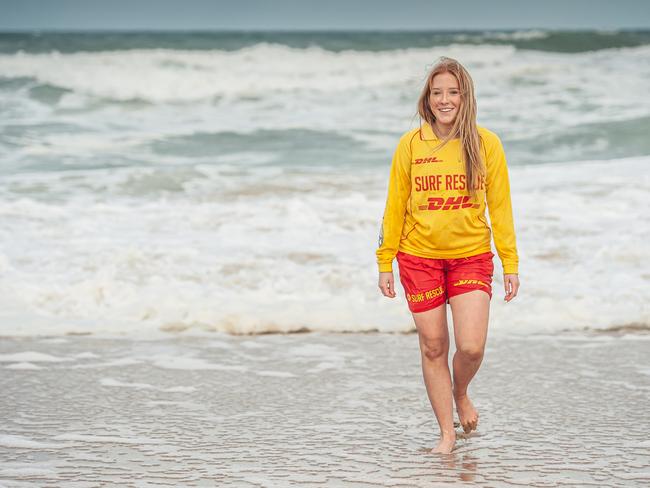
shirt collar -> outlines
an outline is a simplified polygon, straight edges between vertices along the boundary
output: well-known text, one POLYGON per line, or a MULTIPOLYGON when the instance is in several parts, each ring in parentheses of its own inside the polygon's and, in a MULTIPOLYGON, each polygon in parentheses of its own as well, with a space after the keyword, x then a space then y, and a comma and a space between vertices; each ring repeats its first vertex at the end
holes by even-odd
POLYGON ((423 121, 421 124, 420 131, 420 136, 421 140, 431 141, 432 140, 440 140, 435 134, 435 133, 432 128, 428 123, 423 121))

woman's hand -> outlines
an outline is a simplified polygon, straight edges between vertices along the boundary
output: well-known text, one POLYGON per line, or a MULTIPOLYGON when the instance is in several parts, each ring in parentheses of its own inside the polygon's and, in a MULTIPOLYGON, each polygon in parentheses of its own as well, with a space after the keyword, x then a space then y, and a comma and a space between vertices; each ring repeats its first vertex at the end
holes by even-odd
POLYGON ((520 282, 517 274, 504 274, 504 286, 506 295, 504 299, 507 303, 508 302, 517 296, 518 291, 520 286, 520 282))
POLYGON ((379 272, 379 281, 378 285, 383 295, 387 297, 393 298, 397 295, 394 290, 394 278, 392 272, 379 272))

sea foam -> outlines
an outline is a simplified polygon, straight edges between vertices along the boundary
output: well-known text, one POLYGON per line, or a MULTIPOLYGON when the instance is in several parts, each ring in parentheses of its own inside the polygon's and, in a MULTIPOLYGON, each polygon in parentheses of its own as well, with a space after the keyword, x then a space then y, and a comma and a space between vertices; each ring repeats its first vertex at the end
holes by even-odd
MULTIPOLYGON (((0 205, 5 242, 13 242, 1 255, 4 269, 0 282, 1 335, 56 334, 74 332, 129 333, 215 331, 238 333, 286 332, 300 330, 343 331, 407 331, 414 327, 400 289, 394 301, 379 295, 374 254, 385 197, 387 166, 382 170, 364 170, 340 182, 336 189, 326 184, 329 172, 315 172, 299 185, 287 175, 281 177, 287 186, 281 192, 241 193, 238 197, 197 203, 183 198, 153 201, 116 200, 99 204, 81 199, 58 204, 19 200, 0 205)), ((504 305, 498 258, 495 275, 492 320, 494 329, 522 332, 592 327, 602 328, 631 323, 649 323, 649 276, 644 265, 650 257, 645 238, 649 224, 645 212, 650 182, 647 157, 616 160, 512 167, 510 173, 520 260, 521 292, 513 302, 504 305)), ((43 358, 22 356, 11 360, 32 361, 43 358)))

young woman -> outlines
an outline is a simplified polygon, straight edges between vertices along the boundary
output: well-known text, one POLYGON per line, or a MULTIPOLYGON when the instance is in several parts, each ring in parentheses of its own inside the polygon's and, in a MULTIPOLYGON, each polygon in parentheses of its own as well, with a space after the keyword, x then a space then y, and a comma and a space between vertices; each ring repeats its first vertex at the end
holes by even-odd
POLYGON ((440 441, 431 452, 448 453, 453 450, 456 439, 453 421, 453 400, 465 434, 477 428, 479 414, 468 396, 467 387, 481 365, 486 341, 493 269, 491 247, 491 234, 504 269, 505 301, 510 302, 519 290, 518 261, 506 161, 501 141, 496 134, 476 124, 476 103, 472 79, 464 67, 454 59, 441 58, 429 74, 418 102, 418 111, 422 121, 420 128, 409 131, 401 137, 393 158, 377 257, 379 268, 379 287, 384 296, 396 297, 392 267, 393 258, 397 258, 400 279, 418 332, 423 374, 428 396, 440 428, 440 441), (453 359, 453 384, 448 363, 449 339, 446 303, 451 305, 456 351, 453 359), (486 205, 489 211, 491 229, 485 217, 486 205))

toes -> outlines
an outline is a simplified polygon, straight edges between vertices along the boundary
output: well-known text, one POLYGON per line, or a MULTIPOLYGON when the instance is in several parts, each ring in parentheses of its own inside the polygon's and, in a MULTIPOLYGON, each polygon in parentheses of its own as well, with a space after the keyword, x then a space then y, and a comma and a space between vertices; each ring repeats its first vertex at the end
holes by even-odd
POLYGON ((477 429, 478 421, 479 421, 478 417, 478 413, 474 418, 464 421, 461 422, 463 429, 466 434, 470 433, 472 431, 477 429))

